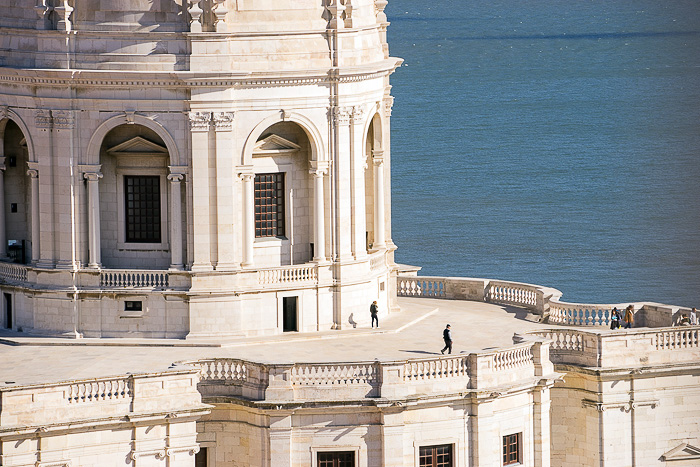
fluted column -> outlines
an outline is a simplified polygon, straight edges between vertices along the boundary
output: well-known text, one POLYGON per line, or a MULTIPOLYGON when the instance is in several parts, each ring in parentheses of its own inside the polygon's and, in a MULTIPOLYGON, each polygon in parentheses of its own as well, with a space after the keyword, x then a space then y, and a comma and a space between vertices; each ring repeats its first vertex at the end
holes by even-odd
POLYGON ((170 233, 171 263, 170 268, 178 270, 183 269, 182 229, 181 183, 184 177, 182 173, 173 172, 173 167, 171 167, 171 172, 167 177, 170 182, 170 209, 171 213, 170 222, 170 233))
POLYGON ((324 178, 328 168, 326 164, 315 162, 309 172, 313 175, 314 192, 314 222, 313 226, 314 238, 314 254, 313 261, 320 262, 326 261, 325 246, 325 222, 324 199, 324 178))
MULTIPOLYGON (((5 164, 5 157, 0 157, 0 259, 3 259, 7 257, 6 223, 4 188, 4 175, 6 167, 5 164)), ((0 143, 2 143, 1 138, 0 143)))
POLYGON ((254 262, 253 256, 255 252, 253 248, 255 237, 254 190, 254 179, 255 175, 252 173, 241 173, 240 177, 243 183, 243 204, 244 208, 243 231, 243 257, 242 266, 247 267, 253 266, 254 262))
POLYGON ((92 172, 87 172, 83 175, 85 180, 87 180, 88 194, 88 231, 89 253, 89 262, 88 267, 93 268, 97 268, 101 267, 101 241, 100 218, 99 180, 103 176, 99 169, 92 172))
POLYGON ((375 228, 373 249, 381 249, 386 247, 385 234, 385 210, 384 187, 384 166, 383 151, 379 150, 373 151, 374 176, 375 186, 374 199, 375 207, 374 205, 375 220, 374 224, 375 228))
POLYGON ((39 178, 38 163, 34 162, 28 162, 29 168, 27 172, 30 178, 31 202, 31 223, 32 221, 31 238, 32 246, 31 250, 32 264, 36 264, 40 258, 40 221, 39 188, 39 178))

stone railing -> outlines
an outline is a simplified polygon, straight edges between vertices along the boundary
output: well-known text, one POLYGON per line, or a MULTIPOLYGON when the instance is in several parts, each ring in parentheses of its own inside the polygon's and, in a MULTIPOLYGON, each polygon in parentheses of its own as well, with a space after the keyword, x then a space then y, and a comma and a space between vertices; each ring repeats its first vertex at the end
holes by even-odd
POLYGON ((88 381, 77 382, 70 385, 66 395, 69 403, 100 402, 99 401, 122 399, 130 399, 131 395, 130 381, 126 378, 121 379, 112 379, 88 381))
POLYGON ((27 272, 29 268, 28 266, 12 263, 0 262, 0 279, 9 282, 27 282, 27 272))
POLYGON ((276 267, 257 270, 258 278, 259 285, 297 285, 307 283, 315 283, 317 280, 317 265, 302 264, 304 265, 276 267))
POLYGON ((335 400, 355 400, 367 398, 403 398, 431 394, 448 394, 502 387, 520 381, 553 374, 553 368, 549 358, 549 341, 533 340, 504 349, 470 354, 434 357, 406 361, 333 363, 303 363, 264 365, 232 359, 215 359, 185 362, 199 369, 201 377, 199 388, 204 397, 239 397, 273 403, 277 402, 335 400))
POLYGON ((397 287, 397 296, 416 297, 447 298, 446 287, 447 282, 445 278, 435 277, 399 276, 397 287))
POLYGON ((100 273, 100 288, 146 288, 161 289, 169 287, 169 273, 164 271, 142 270, 102 270, 100 273))
POLYGON ((700 361, 700 326, 677 328, 636 329, 613 331, 590 331, 567 329, 548 329, 528 332, 528 334, 552 340, 550 351, 551 358, 554 363, 572 364, 595 367, 626 367, 673 364, 680 364, 700 361))
POLYGON ((80 420, 106 420, 110 418, 118 419, 148 412, 162 413, 195 410, 208 410, 201 402, 201 396, 197 389, 198 374, 191 367, 155 374, 143 374, 120 377, 87 379, 61 383, 26 386, 12 386, 0 387, 0 424, 4 427, 18 426, 29 427, 37 425, 48 426, 80 420))
MULTIPOLYGON (((428 276, 418 276, 410 274, 400 274, 397 278, 397 295, 404 297, 419 297, 477 301, 516 306, 526 308, 541 316, 541 322, 560 325, 587 326, 609 326, 612 309, 616 306, 622 315, 629 303, 615 304, 579 304, 560 301, 562 293, 556 289, 523 283, 484 279, 428 276)), ((648 302, 633 302, 635 326, 659 327, 668 326, 677 323, 682 313, 688 313, 690 309, 648 302)))

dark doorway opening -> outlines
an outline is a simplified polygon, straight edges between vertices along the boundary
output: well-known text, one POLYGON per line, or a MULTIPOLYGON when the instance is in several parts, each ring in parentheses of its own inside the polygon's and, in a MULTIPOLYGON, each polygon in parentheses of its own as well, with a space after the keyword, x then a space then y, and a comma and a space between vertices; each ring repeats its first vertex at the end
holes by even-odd
POLYGON ((298 297, 294 296, 290 297, 283 297, 283 332, 294 332, 298 331, 298 324, 297 307, 298 297))
POLYGON ((12 295, 8 293, 4 293, 4 298, 5 320, 5 327, 8 329, 12 329, 13 325, 12 306, 12 295))

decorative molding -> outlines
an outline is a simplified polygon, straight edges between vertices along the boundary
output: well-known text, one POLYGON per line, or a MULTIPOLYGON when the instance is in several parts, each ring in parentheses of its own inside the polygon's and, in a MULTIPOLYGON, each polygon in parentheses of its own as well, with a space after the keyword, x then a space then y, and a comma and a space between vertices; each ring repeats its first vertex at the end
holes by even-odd
POLYGON ((168 154, 167 148, 156 143, 150 141, 140 136, 136 136, 115 146, 108 148, 106 152, 111 155, 120 156, 148 155, 163 156, 168 154))
POLYGON ((216 131, 229 131, 233 129, 234 112, 214 112, 212 115, 216 131))
POLYGON ((674 448, 668 451, 661 456, 661 461, 684 461, 689 460, 700 459, 700 448, 697 447, 684 442, 674 448))
POLYGON ((35 111, 35 127, 43 129, 51 129, 53 121, 50 110, 39 109, 35 111))
POLYGON ((365 112, 364 108, 361 106, 354 106, 352 107, 351 116, 351 122, 354 124, 360 124, 362 123, 365 112))
POLYGON ((190 111, 189 114, 189 119, 190 127, 191 131, 208 131, 209 129, 212 118, 212 112, 206 112, 190 111))
POLYGON ((659 406, 659 400, 640 401, 618 402, 604 403, 586 399, 582 399, 582 406, 585 408, 594 408, 601 413, 611 409, 619 409, 625 412, 629 412, 641 407, 650 407, 653 409, 659 406))
POLYGON ((334 106, 330 111, 332 117, 338 124, 345 125, 349 124, 353 110, 353 107, 344 107, 334 106))
POLYGON ((0 105, 0 120, 2 120, 9 117, 10 111, 9 107, 6 105, 0 105))
POLYGON ((74 112, 69 110, 52 110, 51 114, 53 121, 53 127, 56 129, 73 129, 75 121, 74 112))
POLYGON ((256 142, 253 149, 253 154, 269 154, 292 153, 300 150, 301 146, 278 135, 274 134, 270 134, 270 135, 256 142))
POLYGON ((40 462, 36 462, 36 467, 72 467, 72 462, 69 460, 62 460, 62 461, 40 462))
POLYGON ((391 117, 393 104, 394 102, 394 97, 392 96, 386 96, 384 99, 384 115, 387 117, 391 117))

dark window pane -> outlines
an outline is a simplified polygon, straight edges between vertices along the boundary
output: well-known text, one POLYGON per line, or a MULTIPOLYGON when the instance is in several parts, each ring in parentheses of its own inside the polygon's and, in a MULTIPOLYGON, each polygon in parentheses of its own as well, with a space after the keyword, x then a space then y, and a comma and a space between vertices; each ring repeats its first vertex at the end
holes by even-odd
POLYGON ((274 173, 272 174, 257 174, 254 181, 255 225, 255 237, 280 237, 285 235, 284 194, 284 173, 274 173))
POLYGON ((161 243, 160 185, 160 176, 124 176, 125 198, 125 224, 126 242, 149 243, 161 243))

